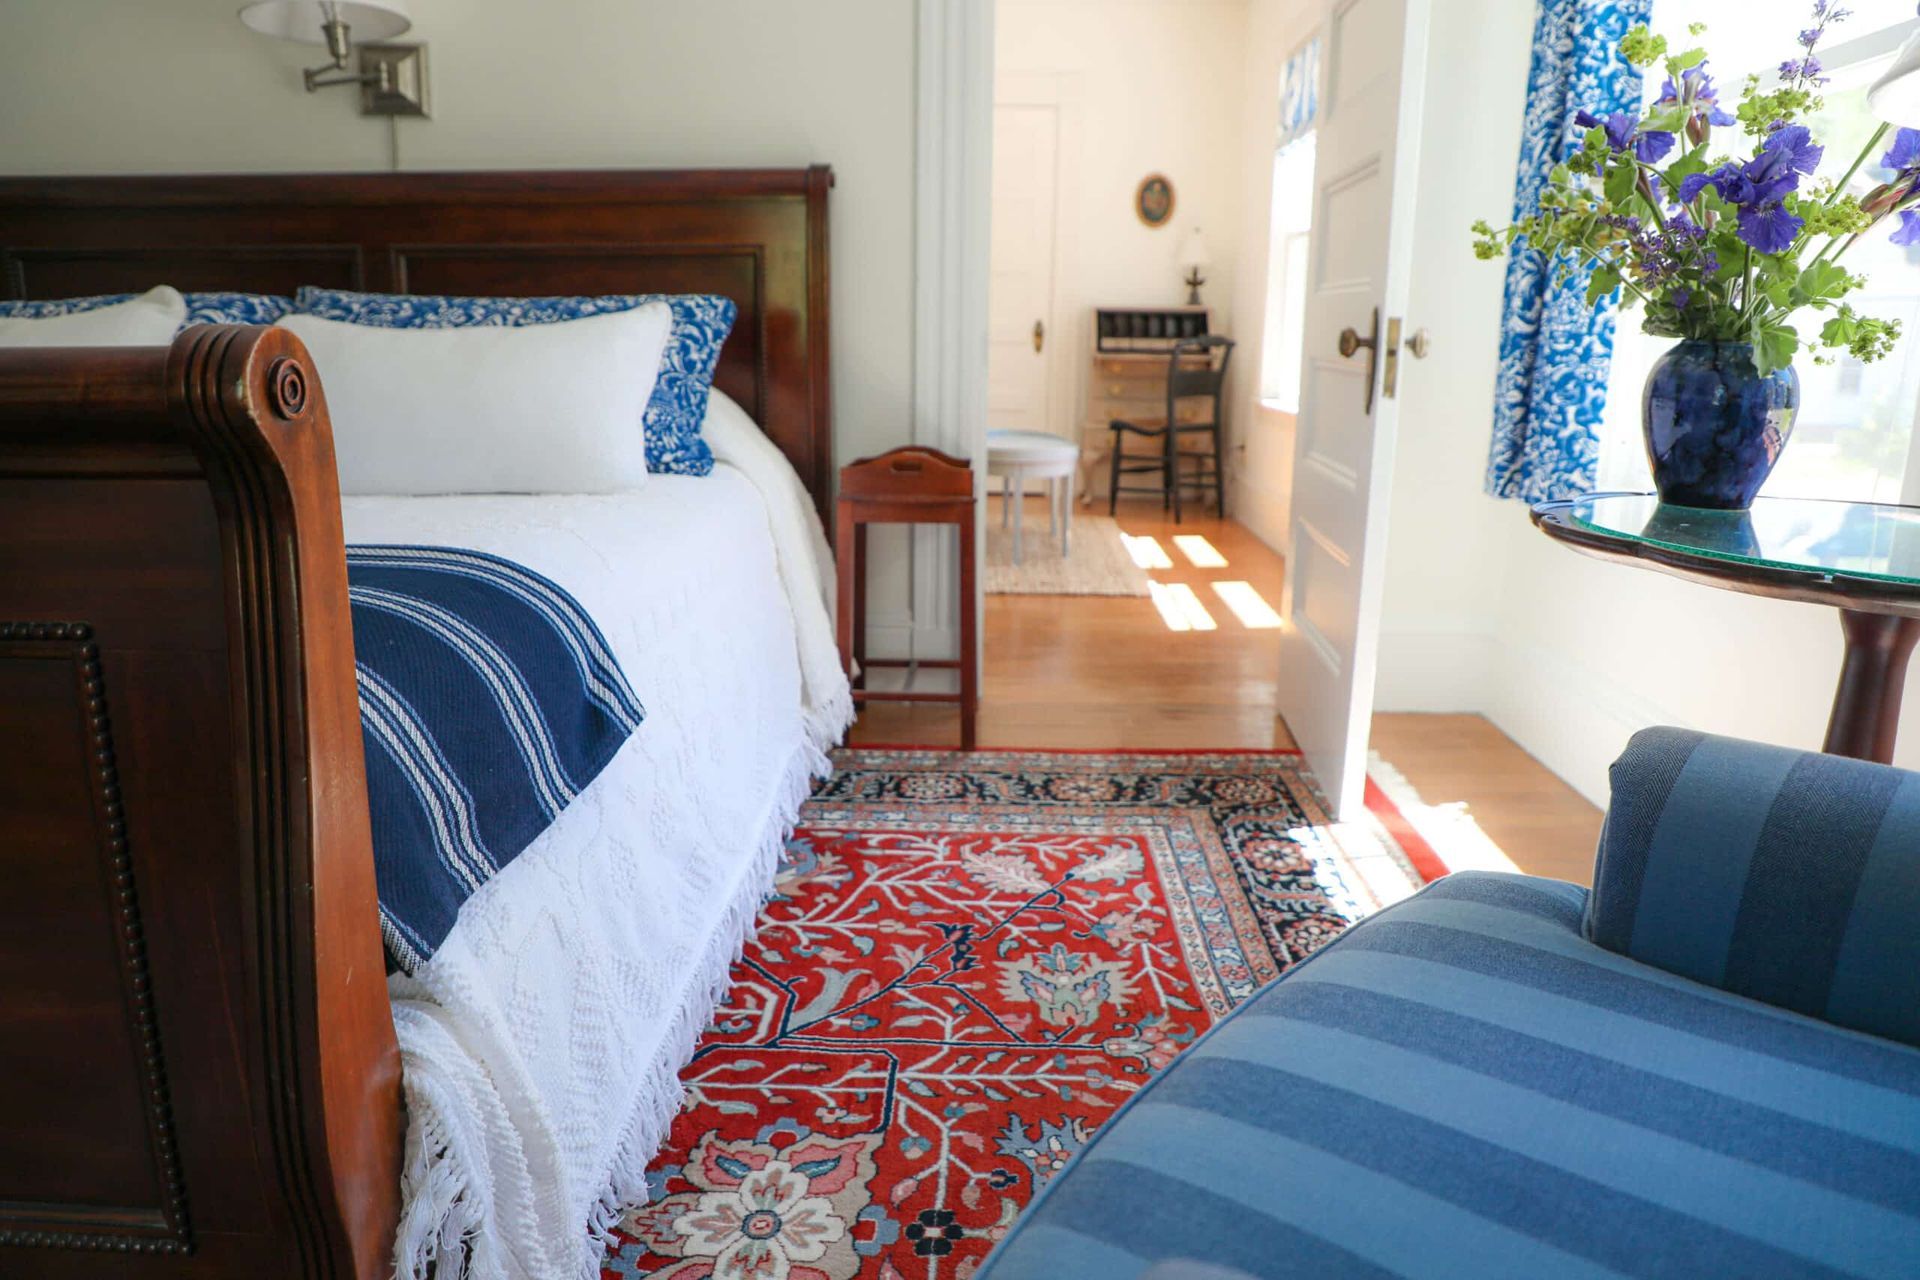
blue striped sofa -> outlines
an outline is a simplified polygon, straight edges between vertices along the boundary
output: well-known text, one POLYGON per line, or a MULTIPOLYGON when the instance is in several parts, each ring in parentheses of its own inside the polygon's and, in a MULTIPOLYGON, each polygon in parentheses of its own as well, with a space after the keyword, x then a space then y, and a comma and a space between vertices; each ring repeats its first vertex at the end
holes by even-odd
POLYGON ((977 1280, 1228 1280, 1235 1277, 1920 1277, 1920 773, 1672 730, 1639 734, 1615 768, 1593 893, 1562 882, 1490 873, 1453 875, 1359 925, 1256 995, 1142 1090, 1041 1194, 980 1271, 977 1280))

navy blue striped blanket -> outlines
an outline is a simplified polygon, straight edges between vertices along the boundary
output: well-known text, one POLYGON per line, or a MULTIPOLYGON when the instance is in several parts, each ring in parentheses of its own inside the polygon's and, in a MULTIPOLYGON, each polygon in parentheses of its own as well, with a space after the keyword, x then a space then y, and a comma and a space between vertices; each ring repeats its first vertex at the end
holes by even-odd
POLYGON ((487 880, 521 853, 607 765, 645 714, 599 629, 578 601, 553 582, 507 559, 460 548, 358 545, 347 547, 349 590, 382 929, 390 954, 409 973, 433 954, 451 930, 460 907, 487 880))

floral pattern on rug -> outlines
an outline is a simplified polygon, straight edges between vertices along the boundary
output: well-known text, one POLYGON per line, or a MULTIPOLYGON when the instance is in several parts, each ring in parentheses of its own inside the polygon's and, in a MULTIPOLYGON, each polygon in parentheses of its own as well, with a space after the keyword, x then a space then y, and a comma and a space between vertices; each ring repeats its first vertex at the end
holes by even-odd
POLYGON ((1258 987, 1338 934, 1351 919, 1417 887, 1420 879, 1376 823, 1335 826, 1299 757, 1276 754, 1150 755, 862 750, 839 753, 839 771, 808 801, 757 935, 734 970, 734 985, 684 1076, 688 1101, 649 1177, 653 1201, 620 1221, 602 1276, 696 1280, 965 1280, 1026 1204, 1141 1084, 1258 987))

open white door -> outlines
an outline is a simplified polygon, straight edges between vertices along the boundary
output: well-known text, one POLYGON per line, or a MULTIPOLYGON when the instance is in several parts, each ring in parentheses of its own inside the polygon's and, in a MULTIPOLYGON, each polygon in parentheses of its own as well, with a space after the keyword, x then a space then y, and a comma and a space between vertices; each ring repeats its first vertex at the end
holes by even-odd
POLYGON ((1408 281, 1430 0, 1328 0, 1323 27, 1324 75, 1319 109, 1310 277, 1306 307, 1300 412, 1295 447, 1279 694, 1280 711, 1341 820, 1360 809, 1378 650, 1388 498, 1397 411, 1395 378, 1408 281))

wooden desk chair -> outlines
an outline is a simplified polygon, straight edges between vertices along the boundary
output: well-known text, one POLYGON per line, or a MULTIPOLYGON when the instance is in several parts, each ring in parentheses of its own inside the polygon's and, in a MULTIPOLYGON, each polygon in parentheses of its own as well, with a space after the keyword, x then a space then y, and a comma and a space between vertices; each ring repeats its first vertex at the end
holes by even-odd
POLYGON ((850 677, 856 707, 878 701, 957 703, 961 719, 961 749, 969 752, 975 748, 978 699, 978 661, 975 578, 975 479, 969 462, 923 446, 907 446, 849 464, 840 471, 836 539, 838 590, 837 635, 843 667, 850 677), (960 631, 958 659, 910 661, 866 656, 866 569, 867 525, 876 523, 951 524, 958 527, 960 562, 960 631), (866 672, 873 669, 911 667, 958 670, 958 693, 867 689, 866 672))
POLYGON ((1183 490, 1197 490, 1203 502, 1206 489, 1212 487, 1218 513, 1224 518, 1224 384, 1235 342, 1222 336, 1210 335, 1181 341, 1170 352, 1165 417, 1157 419, 1111 421, 1110 516, 1117 513, 1117 498, 1122 492, 1159 493, 1172 510, 1176 524, 1181 520, 1183 490), (1207 418, 1184 423, 1179 418, 1180 401, 1208 397, 1212 403, 1207 418), (1161 442, 1158 455, 1126 454, 1123 447, 1129 434, 1161 442), (1160 486, 1122 486, 1124 475, 1159 473, 1160 486), (1182 447, 1185 436, 1210 436, 1211 449, 1182 447), (1189 459, 1195 462, 1190 474, 1184 465, 1189 459))

